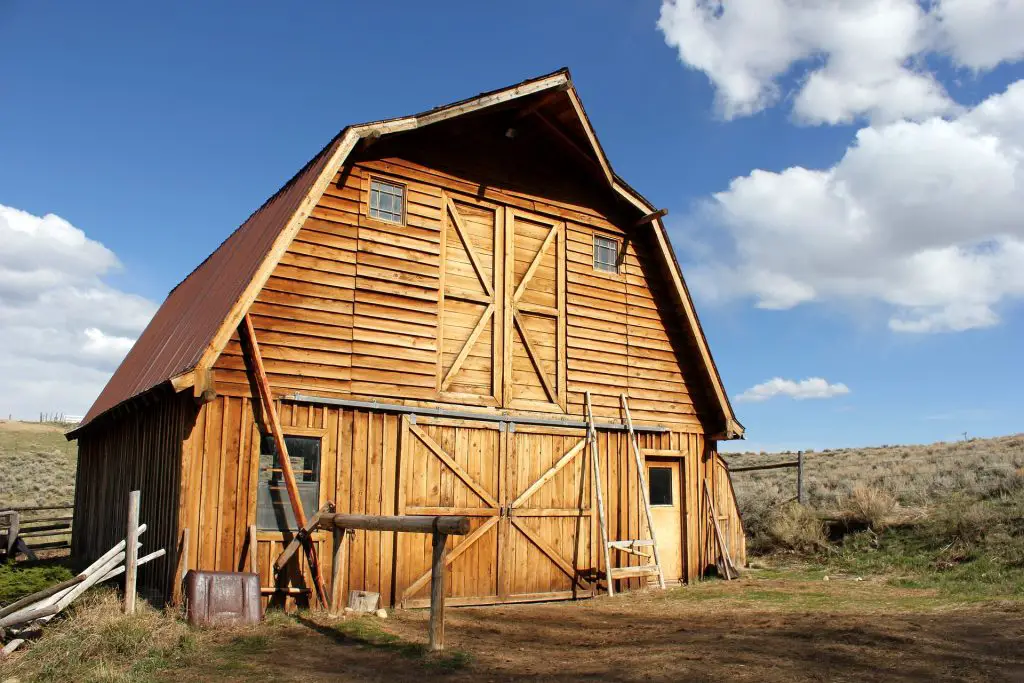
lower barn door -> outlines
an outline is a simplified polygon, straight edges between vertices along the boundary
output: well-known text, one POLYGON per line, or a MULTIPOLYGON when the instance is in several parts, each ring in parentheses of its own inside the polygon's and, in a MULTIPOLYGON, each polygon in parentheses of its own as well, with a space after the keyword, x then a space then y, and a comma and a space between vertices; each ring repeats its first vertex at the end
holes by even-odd
MULTIPOLYGON (((498 602, 498 563, 500 504, 500 457, 503 433, 496 424, 481 423, 403 416, 402 420, 397 492, 397 513, 409 515, 466 515, 472 521, 469 535, 449 537, 446 593, 449 604, 468 605, 498 602)), ((431 535, 399 532, 396 536, 395 583, 396 603, 406 607, 429 605, 431 553, 431 535)))
POLYGON ((506 515, 501 552, 502 599, 506 601, 565 599, 593 595, 593 586, 589 580, 595 572, 591 542, 594 524, 588 451, 584 431, 578 430, 517 425, 507 434, 506 459, 506 515))

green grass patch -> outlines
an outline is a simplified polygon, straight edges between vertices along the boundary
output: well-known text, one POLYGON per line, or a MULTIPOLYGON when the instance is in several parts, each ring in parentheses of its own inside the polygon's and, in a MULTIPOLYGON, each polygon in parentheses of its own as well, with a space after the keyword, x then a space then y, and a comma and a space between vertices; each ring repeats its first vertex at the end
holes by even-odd
POLYGON ((73 574, 63 561, 54 561, 28 565, 20 565, 12 563, 0 564, 0 604, 9 604, 25 596, 44 589, 50 586, 72 578, 73 574))

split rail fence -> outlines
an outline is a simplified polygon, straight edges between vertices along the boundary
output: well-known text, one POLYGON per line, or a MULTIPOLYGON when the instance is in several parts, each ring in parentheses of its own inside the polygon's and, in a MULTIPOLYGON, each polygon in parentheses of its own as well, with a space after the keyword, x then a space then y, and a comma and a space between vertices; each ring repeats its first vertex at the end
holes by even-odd
POLYGON ((795 500, 803 505, 805 501, 803 481, 804 477, 804 460, 802 451, 798 451, 796 460, 794 461, 762 465, 746 466, 734 466, 728 463, 727 467, 730 474, 778 469, 782 469, 795 468, 797 471, 796 486, 796 495, 795 500))
POLYGON ((0 562, 16 559, 20 554, 31 560, 36 560, 38 551, 69 551, 73 517, 71 504, 50 506, 0 508, 0 562))
POLYGON ((137 568, 164 555, 166 550, 162 548, 141 557, 137 554, 142 545, 138 539, 147 530, 147 524, 139 524, 140 491, 133 491, 129 493, 128 508, 128 520, 125 538, 109 550, 75 577, 24 597, 0 609, 0 634, 6 642, 0 651, 0 657, 5 657, 22 645, 27 639, 40 635, 42 627, 93 586, 125 574, 124 610, 127 615, 135 612, 137 568))

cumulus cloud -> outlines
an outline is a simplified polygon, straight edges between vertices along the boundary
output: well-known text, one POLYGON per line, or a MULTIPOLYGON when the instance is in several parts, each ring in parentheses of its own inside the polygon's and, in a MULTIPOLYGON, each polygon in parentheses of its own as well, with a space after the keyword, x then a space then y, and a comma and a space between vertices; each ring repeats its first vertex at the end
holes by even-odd
POLYGON ((850 389, 845 384, 839 383, 831 384, 823 378, 815 377, 797 381, 777 377, 763 383, 753 386, 737 396, 737 400, 743 402, 761 402, 780 396, 788 397, 796 400, 817 399, 825 399, 850 393, 850 389))
POLYGON ((114 253, 62 218, 51 214, 41 217, 0 204, 0 318, 0 414, 30 417, 41 412, 83 414, 156 309, 148 299, 118 290, 104 282, 103 277, 121 266, 114 253))
POLYGON ((1018 0, 937 0, 923 4, 915 0, 816 1, 794 0, 663 0, 658 25, 668 45, 676 49, 682 64, 705 73, 715 88, 719 111, 726 119, 750 115, 784 100, 791 100, 795 118, 808 124, 839 124, 866 117, 879 124, 909 117, 914 120, 956 112, 957 106, 927 67, 927 60, 941 54, 957 65, 980 71, 1024 57, 1024 4, 1018 0))
POLYGON ((910 333, 958 331, 998 324, 998 306, 1005 301, 1024 298, 1024 126, 1024 80, 956 117, 897 122, 863 128, 838 164, 826 169, 789 168, 779 172, 757 170, 735 180, 701 207, 698 223, 710 227, 709 240, 718 242, 718 262, 703 261, 688 268, 690 282, 706 299, 717 300, 752 297, 761 309, 787 309, 809 302, 875 302, 889 308, 891 330, 910 333))

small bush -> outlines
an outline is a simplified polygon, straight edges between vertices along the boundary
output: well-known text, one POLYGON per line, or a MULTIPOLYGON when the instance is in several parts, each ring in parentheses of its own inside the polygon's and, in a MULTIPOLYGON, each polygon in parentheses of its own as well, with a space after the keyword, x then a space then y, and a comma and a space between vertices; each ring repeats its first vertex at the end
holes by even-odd
POLYGON ((880 531, 887 527, 891 521, 898 506, 898 501, 894 495, 883 489, 858 485, 853 490, 851 494, 842 501, 842 513, 848 523, 861 524, 866 526, 874 531, 880 531))
POLYGON ((811 508, 792 501, 775 508, 769 515, 761 550, 788 550, 802 552, 816 551, 827 546, 823 523, 811 508))
POLYGON ((937 539, 942 539, 951 543, 958 541, 967 544, 975 544, 981 541, 985 536, 998 522, 998 513, 994 508, 982 501, 971 500, 963 496, 954 496, 947 500, 932 513, 929 528, 937 539))

